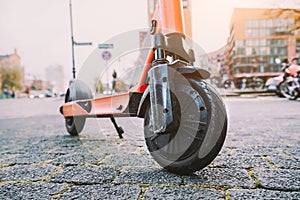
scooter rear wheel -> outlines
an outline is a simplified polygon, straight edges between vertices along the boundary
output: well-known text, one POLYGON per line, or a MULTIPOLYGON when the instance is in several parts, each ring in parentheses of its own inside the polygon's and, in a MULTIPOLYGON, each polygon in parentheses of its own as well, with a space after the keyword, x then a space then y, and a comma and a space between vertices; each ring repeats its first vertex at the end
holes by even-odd
POLYGON ((74 136, 78 136, 79 134, 83 129, 85 124, 86 118, 84 117, 66 117, 65 120, 65 125, 67 130, 70 135, 74 136))
MULTIPOLYGON (((77 100, 90 99, 94 98, 93 97, 92 92, 88 86, 82 81, 80 80, 73 80, 73 81, 67 91, 65 99, 65 102, 69 102, 77 100)), ((85 124, 86 118, 87 117, 81 116, 74 116, 70 117, 66 117, 65 120, 65 126, 69 134, 73 136, 78 136, 80 132, 82 132, 83 129, 85 124)))
POLYGON ((150 105, 146 110, 144 122, 144 132, 147 147, 154 159, 163 167, 169 171, 178 174, 189 174, 199 170, 210 164, 220 151, 225 139, 227 130, 227 116, 225 108, 220 96, 216 92, 213 87, 202 81, 196 81, 192 79, 188 79, 187 84, 180 85, 176 90, 171 92, 171 96, 173 117, 173 121, 168 127, 166 132, 157 134, 153 132, 150 105))

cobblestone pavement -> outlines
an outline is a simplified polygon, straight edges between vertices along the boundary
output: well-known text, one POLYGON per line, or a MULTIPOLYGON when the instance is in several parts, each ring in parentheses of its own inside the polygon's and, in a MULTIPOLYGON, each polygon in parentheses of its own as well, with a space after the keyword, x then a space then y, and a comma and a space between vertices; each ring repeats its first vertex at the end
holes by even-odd
POLYGON ((0 117, 0 199, 170 199, 300 199, 300 151, 299 147, 300 121, 300 101, 289 101, 285 99, 273 97, 262 97, 258 98, 230 98, 226 99, 230 120, 230 124, 227 138, 222 150, 216 159, 207 167, 189 176, 181 176, 170 173, 162 169, 150 156, 145 146, 143 136, 143 120, 134 118, 117 118, 118 123, 125 129, 124 139, 119 139, 108 119, 88 119, 83 132, 79 137, 72 137, 67 134, 64 127, 63 119, 58 113, 58 107, 62 103, 60 99, 36 99, 4 100, 0 101, 1 110, 0 117))

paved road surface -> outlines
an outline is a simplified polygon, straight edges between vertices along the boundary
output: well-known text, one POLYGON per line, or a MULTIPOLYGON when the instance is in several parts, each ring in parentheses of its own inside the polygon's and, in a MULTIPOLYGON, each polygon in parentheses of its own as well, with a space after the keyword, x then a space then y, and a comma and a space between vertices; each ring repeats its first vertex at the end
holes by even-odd
POLYGON ((300 136, 300 101, 289 101, 283 98, 271 97, 259 97, 257 98, 227 98, 226 102, 230 118, 230 124, 227 138, 222 150, 216 159, 206 168, 190 176, 180 176, 169 173, 156 164, 149 154, 145 146, 143 136, 143 120, 134 118, 128 118, 116 119, 126 132, 123 140, 118 139, 112 125, 108 119, 88 119, 84 132, 78 137, 69 137, 64 128, 63 119, 57 111, 63 100, 58 98, 48 99, 30 99, 0 100, 0 199, 69 199, 74 198, 93 199, 300 199, 300 136))

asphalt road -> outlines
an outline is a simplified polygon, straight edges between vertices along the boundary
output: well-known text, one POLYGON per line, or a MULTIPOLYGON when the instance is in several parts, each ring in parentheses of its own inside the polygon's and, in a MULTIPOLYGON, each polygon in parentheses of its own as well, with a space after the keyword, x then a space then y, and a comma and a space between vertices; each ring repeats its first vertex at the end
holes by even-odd
POLYGON ((109 119, 88 119, 82 134, 78 137, 72 137, 67 134, 64 125, 64 120, 58 111, 59 106, 63 103, 63 99, 58 98, 42 99, 14 99, 0 101, 0 199, 139 199, 300 199, 300 101, 290 101, 284 98, 270 97, 261 97, 253 98, 250 96, 242 98, 227 98, 226 103, 229 115, 229 131, 223 149, 214 161, 207 167, 189 176, 180 176, 169 173, 162 169, 150 156, 145 146, 143 136, 143 120, 135 118, 117 118, 118 123, 125 129, 124 139, 119 139, 109 119))

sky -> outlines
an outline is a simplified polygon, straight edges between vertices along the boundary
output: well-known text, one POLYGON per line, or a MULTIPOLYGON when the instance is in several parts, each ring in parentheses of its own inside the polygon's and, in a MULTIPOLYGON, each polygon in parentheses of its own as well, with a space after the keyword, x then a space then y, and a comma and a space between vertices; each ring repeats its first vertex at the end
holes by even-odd
MULTIPOLYGON (((72 66, 71 41, 69 4, 69 0, 0 0, 0 55, 12 54, 16 48, 21 58, 21 63, 25 70, 26 76, 30 74, 40 78, 45 78, 45 68, 52 65, 63 65, 66 79, 70 79, 72 66)), ((88 56, 98 45, 110 39, 111 37, 127 31, 148 27, 147 10, 147 0, 72 0, 73 23, 74 37, 76 42, 92 42, 93 46, 79 46, 75 47, 75 61, 78 69, 88 56)), ((300 8, 300 0, 252 0, 191 0, 192 12, 192 28, 193 40, 203 48, 207 52, 215 51, 225 45, 229 32, 229 24, 233 9, 239 7, 250 7, 254 8, 267 7, 281 7, 300 8)))

